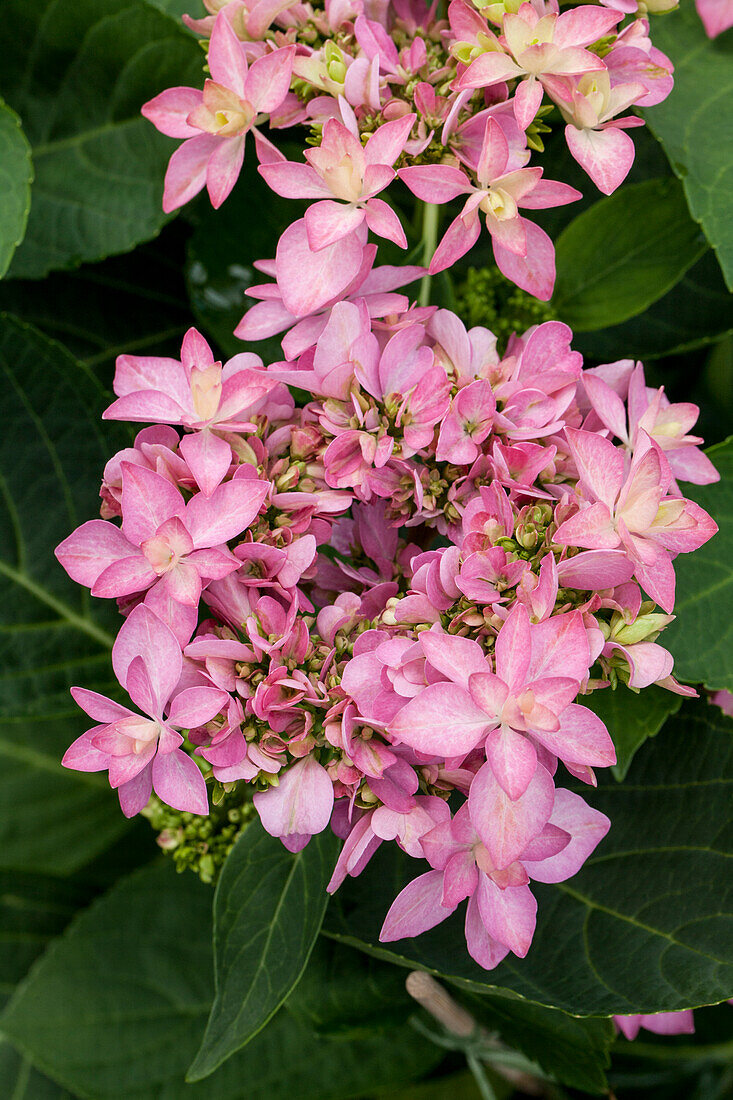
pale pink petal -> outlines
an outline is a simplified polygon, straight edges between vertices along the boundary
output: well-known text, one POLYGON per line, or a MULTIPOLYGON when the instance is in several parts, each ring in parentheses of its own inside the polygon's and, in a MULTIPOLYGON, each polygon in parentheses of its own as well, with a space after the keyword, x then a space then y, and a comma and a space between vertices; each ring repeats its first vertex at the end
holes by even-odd
POLYGON ((139 551, 137 555, 128 557, 113 563, 102 572, 92 586, 90 590, 93 595, 100 598, 116 598, 131 595, 145 590, 156 581, 157 577, 152 566, 139 551))
POLYGON ((148 763, 137 775, 118 787, 118 795, 122 811, 125 817, 130 818, 136 815, 146 806, 152 792, 152 764, 148 763))
POLYGON ((469 179, 463 171, 451 165, 439 165, 414 166, 401 169, 397 173, 399 177, 416 196, 423 201, 438 204, 449 202, 462 194, 470 194, 474 189, 469 179))
POLYGON ((319 309, 346 289, 358 273, 362 263, 363 245, 358 233, 351 234, 329 247, 316 252, 309 248, 305 224, 302 219, 293 223, 283 234, 278 242, 276 263, 278 285, 282 293, 284 307, 296 317, 303 317, 319 309))
POLYGON ((466 944, 470 955, 483 968, 489 970, 497 966, 506 956, 509 952, 509 947, 499 943, 490 936, 486 929, 480 913, 477 896, 475 893, 469 900, 466 914, 465 925, 466 944))
POLYGON ((135 548, 114 523, 99 519, 85 522, 61 543, 55 550, 55 556, 71 578, 78 583, 91 587, 108 566, 135 553, 135 548))
POLYGON ((387 914, 379 936, 380 942, 389 942, 417 936, 440 923, 455 910, 441 905, 443 886, 443 872, 433 870, 422 875, 408 884, 400 893, 392 904, 387 914))
POLYGON ((533 733, 537 740, 561 759, 574 763, 591 766, 608 767, 616 763, 616 754, 612 739, 601 719, 586 707, 571 703, 560 715, 560 728, 556 733, 543 731, 533 733))
POLYGON ((610 128, 602 130, 578 129, 569 124, 564 131, 570 153, 586 172, 603 194, 609 195, 615 191, 625 179, 634 161, 635 151, 633 140, 622 129, 610 128))
POLYGON ((570 834, 572 840, 559 853, 537 861, 521 858, 529 877, 537 881, 551 883, 564 881, 576 874, 587 858, 607 833, 611 823, 605 815, 587 805, 579 795, 565 789, 558 789, 555 793, 555 800, 549 822, 570 834))
POLYGON ((304 217, 309 247, 315 252, 333 245, 358 228, 364 220, 366 211, 355 205, 327 200, 312 204, 307 210, 304 217))
POLYGON ((376 198, 369 198, 365 208, 366 222, 370 230, 377 235, 393 242, 403 248, 407 248, 407 240, 399 218, 395 211, 383 200, 376 198))
POLYGON ((172 701, 167 720, 169 724, 177 728, 190 729, 203 725, 225 709, 229 701, 229 696, 225 691, 212 687, 191 687, 179 692, 172 701))
POLYGON ((165 803, 175 809, 204 816, 208 815, 209 809, 207 790, 203 775, 194 760, 181 749, 176 749, 166 754, 158 753, 152 763, 152 784, 156 794, 165 803))
POLYGON ((244 159, 245 145, 245 135, 240 135, 229 138, 222 138, 208 160, 206 172, 206 186, 213 208, 218 209, 231 192, 238 179, 244 159))
POLYGON ((523 735, 503 725, 488 735, 486 743, 486 754, 495 777, 509 798, 516 800, 524 794, 534 774, 537 764, 537 753, 530 741, 523 735))
POLYGON ((129 709, 98 693, 81 687, 73 687, 69 690, 76 703, 96 722, 111 723, 125 717, 129 717, 132 713, 129 709))
POLYGON ((202 190, 206 182, 206 172, 208 161, 220 140, 215 134, 201 134, 187 140, 173 153, 166 172, 162 207, 165 213, 169 213, 182 206, 202 190))
POLYGON ((200 488, 206 496, 210 496, 220 484, 227 473, 232 462, 231 446, 223 439, 210 430, 205 430, 183 435, 180 444, 180 450, 200 488))
POLYGON ((244 97, 254 108, 256 113, 271 113, 280 106, 288 92, 292 73, 293 58, 295 53, 294 47, 286 46, 263 56, 254 61, 247 74, 244 97))
POLYGON ((264 828, 271 836, 282 837, 292 833, 314 835, 324 831, 330 819, 334 800, 333 784, 327 772, 311 755, 298 761, 280 774, 278 786, 269 788, 266 792, 257 792, 254 796, 254 804, 264 828))
POLYGON ((481 228, 479 216, 475 211, 466 217, 460 215, 451 223, 436 250, 430 263, 429 272, 433 274, 451 267, 454 263, 469 251, 479 238, 481 228))
POLYGON ((469 677, 474 673, 484 673, 490 667, 480 645, 471 639, 430 630, 420 633, 419 641, 428 660, 435 670, 466 689, 468 685, 469 677))
POLYGON ((552 296, 555 280, 555 260, 554 247, 550 238, 539 226, 523 219, 527 245, 526 256, 521 256, 505 248, 498 240, 492 239, 495 260, 502 273, 519 287, 543 301, 549 301, 552 296))
POLYGON ((188 87, 173 87, 166 90, 141 106, 141 114, 151 122, 162 133, 175 138, 187 138, 195 136, 201 132, 186 121, 189 114, 202 104, 202 90, 188 87))
POLYGON ((524 794, 517 800, 510 799, 501 787, 493 773, 489 763, 480 768, 471 785, 468 803, 472 822, 487 848, 496 867, 500 869, 507 867, 518 858, 534 836, 540 833, 549 819, 552 811, 555 792, 551 776, 543 766, 538 764, 534 774, 524 794))
POLYGON ((182 495, 168 479, 147 468, 123 461, 121 465, 122 475, 122 510, 123 516, 122 531, 135 546, 154 536, 161 525, 173 516, 181 515, 185 509, 182 495))
POLYGON ((528 885, 509 886, 501 890, 488 875, 482 874, 479 878, 477 894, 478 907, 485 927, 490 936, 498 942, 510 948, 513 953, 521 958, 525 957, 530 947, 536 924, 537 903, 528 885))
POLYGON ((407 744, 421 752, 442 757, 463 756, 478 744, 490 721, 485 713, 473 703, 467 692, 453 684, 439 683, 427 687, 403 707, 389 725, 388 730, 395 740, 407 744))
POLYGON ((230 22, 221 11, 214 22, 207 53, 207 60, 212 79, 219 84, 232 91, 241 99, 247 98, 245 91, 245 79, 247 75, 247 63, 243 45, 237 36, 230 22))
POLYGON ((121 627, 112 651, 112 662, 115 674, 120 682, 125 685, 130 664, 137 656, 142 659, 152 683, 156 704, 156 712, 152 717, 160 717, 164 707, 177 685, 181 675, 182 665, 181 649, 172 632, 149 608, 142 604, 134 608, 121 627))
POLYGON ((254 479, 240 478, 220 485, 209 498, 199 493, 189 501, 185 513, 185 523, 197 549, 213 547, 227 542, 247 529, 257 515, 269 491, 270 483, 254 479))

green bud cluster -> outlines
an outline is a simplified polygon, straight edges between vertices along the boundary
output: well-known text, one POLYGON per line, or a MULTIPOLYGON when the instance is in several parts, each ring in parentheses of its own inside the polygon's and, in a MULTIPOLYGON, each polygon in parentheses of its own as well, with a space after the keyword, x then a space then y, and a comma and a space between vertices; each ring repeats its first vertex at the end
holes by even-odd
POLYGON ((225 861, 235 842, 255 813, 252 803, 242 803, 242 790, 224 794, 218 805, 213 805, 208 817, 179 811, 163 804, 154 794, 142 812, 158 835, 157 842, 160 848, 171 857, 178 873, 191 869, 205 884, 215 884, 225 861))
POLYGON ((456 311, 463 319, 468 328, 479 325, 487 327, 496 335, 499 352, 503 352, 512 333, 522 333, 531 326, 555 319, 555 314, 550 304, 540 301, 508 281, 494 265, 480 269, 469 268, 464 282, 456 288, 456 311))

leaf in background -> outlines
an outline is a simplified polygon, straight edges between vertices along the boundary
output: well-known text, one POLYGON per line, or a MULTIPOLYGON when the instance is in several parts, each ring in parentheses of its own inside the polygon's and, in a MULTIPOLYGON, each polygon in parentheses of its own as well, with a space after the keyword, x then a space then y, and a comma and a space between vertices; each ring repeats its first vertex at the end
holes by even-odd
POLYGON ((33 170, 30 147, 21 127, 20 120, 14 112, 0 100, 0 278, 6 273, 15 249, 23 239, 29 211, 33 170))
MULTIPOLYGON (((678 711, 682 702, 682 697, 654 685, 637 693, 620 683, 615 690, 609 688, 595 691, 583 698, 583 703, 598 715, 607 727, 616 747, 617 763, 611 770, 618 781, 624 780, 636 751, 648 738, 656 735, 663 726, 668 717, 678 711)), ((667 644, 665 634, 661 644, 667 644)))
POLYGON ((73 872, 102 852, 129 828, 103 775, 69 772, 61 767, 60 759, 69 743, 84 730, 86 720, 69 695, 69 687, 79 683, 104 691, 112 682, 107 621, 115 626, 116 612, 91 598, 86 590, 70 581, 53 557, 53 548, 78 524, 98 513, 97 487, 104 463, 127 438, 118 427, 103 426, 98 414, 105 401, 98 382, 61 347, 8 316, 0 318, 0 376, 3 392, 3 427, 0 442, 0 867, 61 874, 73 872))
POLYGON ((490 1030, 497 1032, 506 1045, 519 1051, 536 1063, 548 1074, 567 1086, 594 1093, 606 1092, 608 1085, 604 1071, 610 1062, 609 1049, 615 1040, 615 1030, 610 1019, 580 1019, 524 1001, 502 997, 469 994, 459 998, 480 1023, 490 1030))
POLYGON ((27 874, 21 871, 0 871, 0 1003, 4 1004, 32 963, 44 950, 52 938, 61 933, 78 909, 88 903, 92 894, 88 887, 74 881, 47 876, 27 874))
POLYGON ((320 928, 328 899, 326 890, 338 853, 338 842, 330 830, 313 837, 303 851, 292 854, 255 821, 240 835, 223 868, 214 899, 214 942, 216 995, 200 1050, 189 1069, 188 1080, 201 1080, 257 1034, 277 1010, 301 978, 320 928))
POLYGON ((701 224, 718 257, 729 287, 733 291, 733 220, 730 213, 733 202, 733 113, 730 108, 733 91, 733 35, 729 32, 714 40, 708 40, 692 0, 685 0, 680 9, 653 22, 654 45, 668 55, 675 66, 673 91, 667 99, 643 113, 650 127, 661 143, 677 176, 682 180, 692 216, 701 224))
POLYGON ((73 1094, 56 1084, 33 1068, 29 1060, 16 1052, 8 1043, 0 1041, 0 1095, 13 1100, 74 1100, 73 1094))
POLYGON ((0 71, 0 93, 20 116, 32 147, 35 178, 26 237, 13 258, 11 276, 37 279, 51 270, 66 269, 124 251, 155 236, 168 219, 160 209, 165 166, 176 144, 158 133, 139 113, 141 104, 168 86, 202 82, 202 54, 193 38, 170 17, 139 0, 128 4, 115 0, 4 0, 1 32, 5 43, 0 71))
POLYGON ((361 952, 320 936, 315 946, 303 976, 286 1002, 287 1011, 319 1034, 328 1037, 350 1037, 405 1025, 407 1019, 415 1010, 415 1003, 406 991, 404 970, 365 955, 361 952))
POLYGON ((80 1095, 100 1100, 270 1100, 297 1095, 298 1100, 348 1100, 419 1079, 441 1059, 444 1053, 409 1028, 354 1041, 322 1039, 283 1011, 240 1052, 204 1082, 185 1086, 183 1074, 202 1032, 212 998, 211 891, 191 874, 177 875, 170 865, 158 864, 129 876, 83 913, 50 948, 15 995, 2 1019, 2 1030, 39 1069, 80 1095))
POLYGON ((524 961, 510 956, 493 971, 484 971, 466 955, 462 942, 463 911, 417 939, 379 945, 379 931, 391 898, 425 867, 384 846, 360 878, 342 887, 328 911, 324 930, 342 941, 406 966, 423 968, 481 992, 517 994, 531 1001, 581 1016, 671 1011, 721 1001, 733 991, 733 947, 729 930, 733 921, 733 887, 729 867, 733 846, 733 722, 705 703, 686 704, 666 725, 661 734, 641 747, 623 785, 604 775, 598 791, 573 785, 588 802, 610 816, 610 832, 576 877, 558 886, 532 886, 538 901, 538 927, 532 946, 524 961))
POLYGON ((602 362, 609 362, 622 358, 630 358, 648 360, 695 349, 714 342, 733 329, 733 299, 727 290, 718 263, 712 250, 708 250, 672 289, 643 313, 620 324, 596 331, 576 334, 572 345, 585 355, 602 362))
POLYGON ((675 657, 675 675, 686 682, 701 683, 711 689, 733 689, 733 438, 712 448, 707 453, 722 476, 719 483, 707 486, 685 486, 685 495, 693 499, 711 514, 721 529, 711 540, 693 554, 681 554, 675 560, 677 583, 675 613, 677 617, 664 631, 664 645, 675 657))
POLYGON ((177 221, 166 228, 156 241, 143 245, 128 255, 113 257, 97 265, 85 265, 73 271, 51 274, 43 280, 6 280, 0 284, 0 309, 21 316, 52 338, 60 340, 77 359, 94 370, 98 377, 111 387, 115 357, 121 353, 179 356, 182 337, 192 322, 182 272, 184 256, 183 222, 177 221))
POLYGON ((588 331, 620 323, 640 313, 667 292, 703 254, 706 248, 697 225, 690 219, 681 185, 670 179, 661 179, 625 186, 580 214, 564 229, 556 243, 557 279, 552 304, 561 318, 575 330, 588 331))

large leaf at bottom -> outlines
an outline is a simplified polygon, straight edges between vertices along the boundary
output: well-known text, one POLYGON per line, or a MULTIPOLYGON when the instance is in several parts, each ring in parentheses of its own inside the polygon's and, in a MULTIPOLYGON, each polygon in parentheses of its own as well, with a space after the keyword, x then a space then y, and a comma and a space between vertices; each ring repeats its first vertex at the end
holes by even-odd
MULTIPOLYGON (((3 393, 3 429, 0 435, 0 844, 0 867, 64 874, 75 870, 99 854, 128 827, 103 776, 68 772, 59 763, 66 746, 85 729, 85 719, 69 695, 69 687, 78 683, 104 690, 112 683, 109 648, 112 638, 86 590, 71 582, 53 557, 53 548, 78 524, 98 512, 97 484, 105 461, 126 437, 118 428, 103 433, 98 414, 105 400, 98 384, 64 349, 12 318, 0 317, 0 383, 3 393)), ((97 607, 110 613, 113 630, 118 616, 96 600, 97 607)))
POLYGON ((158 865, 133 874, 85 911, 51 946, 13 998, 0 1022, 3 1032, 42 1071, 81 1097, 97 1100, 271 1100, 296 1096, 301 1100, 348 1100, 420 1078, 442 1057, 442 1052, 408 1028, 353 1041, 323 1039, 282 1011, 252 1042, 205 1081, 185 1086, 183 1075, 200 1038, 212 999, 211 891, 190 874, 177 875, 170 865, 158 865))
POLYGON ((692 554, 678 556, 675 561, 677 584, 675 611, 677 618, 664 632, 663 643, 675 657, 675 674, 683 680, 693 683, 702 683, 712 689, 727 689, 733 691, 733 439, 709 449, 709 456, 721 475, 721 482, 707 486, 685 486, 685 495, 693 499, 710 513, 719 525, 719 531, 709 542, 692 554))
POLYGON ((647 122, 663 146, 674 171, 682 181, 692 216, 700 222, 718 257, 729 287, 733 290, 733 219, 729 216, 733 197, 733 113, 730 108, 733 91, 733 33, 727 32, 715 40, 708 39, 692 0, 683 0, 681 9, 653 22, 654 45, 669 56, 675 67, 673 91, 666 100, 644 112, 647 122))
POLYGON ((608 835, 575 878, 557 886, 532 886, 539 904, 537 933, 524 961, 510 956, 491 972, 484 971, 464 952, 461 911, 434 930, 416 939, 381 945, 377 937, 389 903, 399 889, 426 867, 385 846, 357 881, 342 888, 341 906, 331 905, 324 925, 331 936, 407 966, 424 968, 474 990, 521 997, 577 1015, 648 1013, 675 1010, 720 1001, 733 995, 733 882, 729 871, 733 847, 733 722, 705 702, 688 705, 637 753, 624 785, 605 775, 597 791, 582 789, 583 796, 612 819, 608 835))
POLYGON ((201 82, 201 53, 194 39, 169 16, 138 0, 4 0, 0 30, 3 58, 0 70, 0 92, 21 118, 32 147, 36 177, 26 235, 12 262, 11 275, 38 278, 48 272, 127 250, 156 235, 167 219, 161 208, 162 186, 166 163, 175 146, 140 115, 140 105, 167 87, 201 82))
POLYGON ((30 205, 30 187, 33 176, 30 148, 17 115, 0 100, 0 277, 5 274, 15 249, 23 238, 30 205))
POLYGON ((312 838, 303 850, 293 855, 255 821, 240 836, 224 866, 217 888, 214 905, 214 946, 216 995, 201 1048, 189 1071, 189 1081, 204 1078, 255 1035, 276 1012, 303 973, 321 925, 328 898, 326 887, 332 874, 339 846, 330 830, 312 838))

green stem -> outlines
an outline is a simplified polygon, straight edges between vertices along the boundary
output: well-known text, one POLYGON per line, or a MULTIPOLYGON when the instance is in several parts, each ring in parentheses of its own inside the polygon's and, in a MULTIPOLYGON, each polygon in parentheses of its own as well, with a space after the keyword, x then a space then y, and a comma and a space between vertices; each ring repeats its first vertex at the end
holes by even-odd
MULTIPOLYGON (((439 205, 424 203, 423 208, 423 224, 422 235, 423 253, 422 262, 427 268, 435 251, 437 243, 439 215, 439 205)), ((420 306, 427 306, 430 301, 430 291, 432 276, 427 272, 423 277, 420 285, 419 302, 420 306)))

